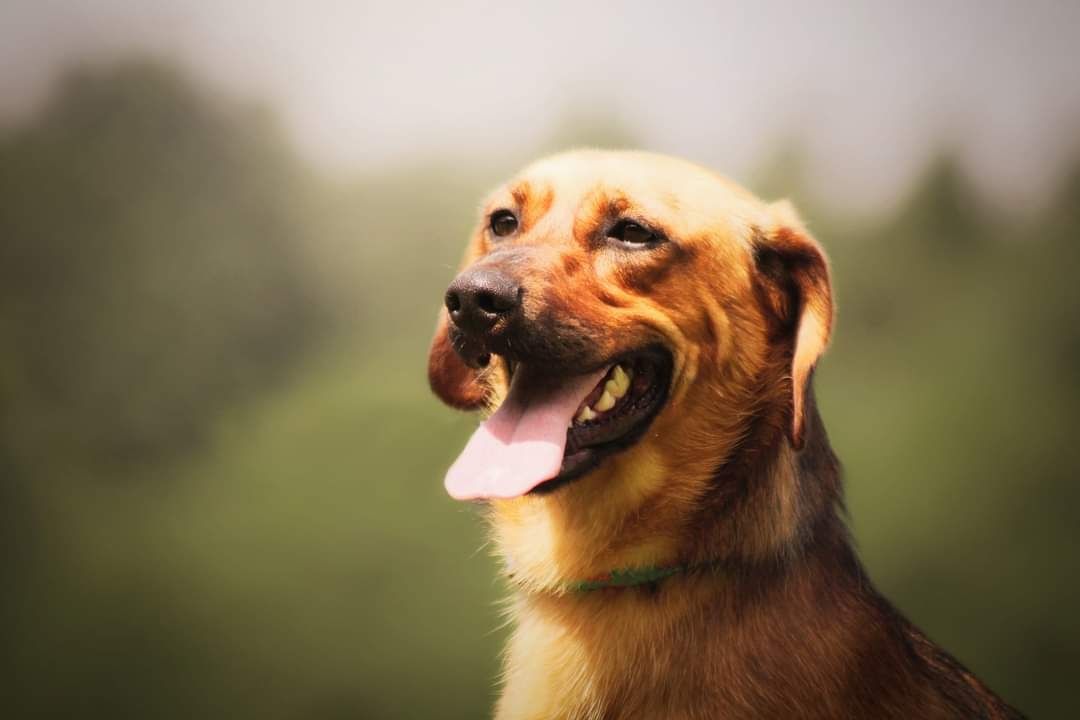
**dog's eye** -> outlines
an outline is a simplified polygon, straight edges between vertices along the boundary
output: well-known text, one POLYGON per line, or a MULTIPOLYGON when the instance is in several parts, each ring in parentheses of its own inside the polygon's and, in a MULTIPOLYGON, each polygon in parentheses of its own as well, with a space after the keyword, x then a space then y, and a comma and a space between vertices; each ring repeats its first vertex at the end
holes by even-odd
POLYGON ((516 231, 518 227, 518 221, 514 214, 508 210, 498 210, 491 215, 489 225, 492 233, 499 237, 504 237, 509 235, 516 231))
POLYGON ((661 237, 638 223, 628 220, 622 220, 617 223, 608 231, 607 236, 628 245, 637 246, 645 246, 654 244, 660 241, 661 237))

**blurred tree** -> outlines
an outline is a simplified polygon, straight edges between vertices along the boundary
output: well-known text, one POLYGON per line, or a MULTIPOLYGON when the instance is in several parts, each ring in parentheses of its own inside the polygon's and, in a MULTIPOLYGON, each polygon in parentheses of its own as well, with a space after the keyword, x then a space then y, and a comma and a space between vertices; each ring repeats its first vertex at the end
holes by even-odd
POLYGON ((987 222, 989 215, 970 180, 964 171, 959 160, 951 150, 946 149, 937 154, 914 185, 907 199, 894 214, 894 226, 885 232, 918 244, 940 258, 961 258, 975 250, 985 242, 987 231, 992 225, 987 222))
POLYGON ((210 415, 282 370, 325 328, 304 248, 312 218, 304 201, 303 172, 267 115, 210 99, 165 65, 132 61, 101 72, 76 72, 65 79, 53 99, 31 125, 0 137, 0 330, 6 340, 0 350, 0 394, 4 399, 4 434, 11 454, 47 462, 56 458, 124 462, 188 447, 210 415))

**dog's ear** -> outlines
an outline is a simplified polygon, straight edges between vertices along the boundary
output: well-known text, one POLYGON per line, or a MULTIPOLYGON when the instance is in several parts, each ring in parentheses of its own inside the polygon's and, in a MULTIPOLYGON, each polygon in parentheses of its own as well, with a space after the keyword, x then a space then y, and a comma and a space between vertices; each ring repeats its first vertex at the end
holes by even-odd
POLYGON ((792 445, 798 450, 804 443, 806 397, 812 370, 828 344, 832 328, 833 304, 828 260, 818 243, 808 234, 790 203, 783 201, 770 206, 774 221, 773 227, 758 234, 755 243, 755 257, 761 293, 766 309, 774 323, 776 337, 790 353, 791 403, 792 415, 788 430, 792 445))
POLYGON ((480 380, 478 371, 467 366, 454 350, 449 335, 449 320, 447 312, 444 308, 440 313, 435 334, 430 347, 428 362, 428 378, 431 389, 443 402, 452 407, 463 410, 473 410, 484 406, 487 391, 480 380))

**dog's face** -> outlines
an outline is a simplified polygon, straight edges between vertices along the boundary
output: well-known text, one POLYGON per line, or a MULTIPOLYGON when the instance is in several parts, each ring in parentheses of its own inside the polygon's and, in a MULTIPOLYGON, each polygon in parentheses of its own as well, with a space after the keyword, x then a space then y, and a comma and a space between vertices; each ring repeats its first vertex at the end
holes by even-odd
POLYGON ((687 162, 643 153, 582 151, 550 157, 531 166, 487 199, 460 272, 447 291, 429 361, 430 384, 441 399, 457 408, 497 407, 447 476, 447 489, 458 499, 543 497, 634 508, 647 498, 699 496, 757 419, 768 418, 795 448, 802 442, 804 392, 812 366, 826 345, 832 314, 826 260, 786 203, 766 204, 735 185, 687 162))

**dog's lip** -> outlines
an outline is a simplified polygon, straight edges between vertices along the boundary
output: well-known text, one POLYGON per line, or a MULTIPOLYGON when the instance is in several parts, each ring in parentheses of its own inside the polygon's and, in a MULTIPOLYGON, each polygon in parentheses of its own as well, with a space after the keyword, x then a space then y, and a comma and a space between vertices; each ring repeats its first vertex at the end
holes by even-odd
MULTIPOLYGON (((570 369, 560 367, 556 372, 561 375, 585 375, 604 369, 608 369, 621 364, 625 365, 636 359, 647 359, 661 367, 668 375, 669 384, 673 362, 673 353, 661 344, 653 343, 633 349, 622 351, 602 361, 594 362, 570 369)), ((511 378, 517 366, 520 361, 504 356, 500 356, 506 364, 508 373, 511 378)), ((542 359, 532 361, 536 364, 542 364, 542 359)))
POLYGON ((617 365, 636 367, 638 372, 649 372, 651 381, 645 391, 629 399, 631 406, 617 416, 596 425, 574 425, 568 429, 567 445, 559 475, 536 486, 530 493, 541 494, 553 491, 591 471, 608 457, 635 444, 667 403, 673 373, 673 357, 670 351, 658 344, 622 353, 604 362, 592 366, 593 371, 617 365), (643 404, 635 409, 632 404, 642 400, 643 404))

